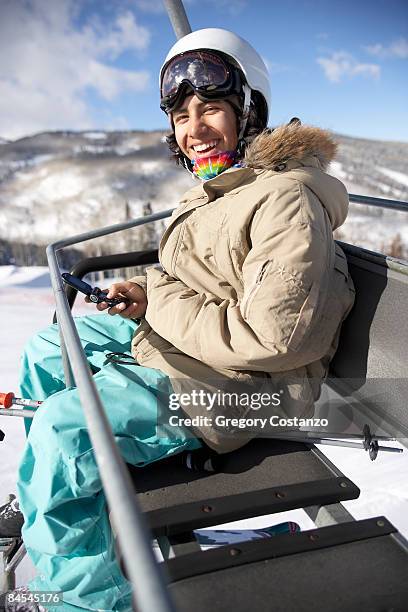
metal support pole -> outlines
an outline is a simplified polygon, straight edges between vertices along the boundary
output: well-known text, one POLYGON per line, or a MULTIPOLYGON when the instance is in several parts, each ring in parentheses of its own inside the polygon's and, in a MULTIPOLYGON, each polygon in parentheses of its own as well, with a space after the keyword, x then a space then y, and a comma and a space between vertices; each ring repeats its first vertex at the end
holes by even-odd
POLYGON ((346 522, 350 522, 355 520, 354 518, 341 503, 336 503, 324 506, 311 506, 303 509, 309 517, 315 523, 316 527, 324 527, 330 525, 346 522))
POLYGON ((184 8, 183 4, 181 0, 163 0, 170 20, 174 30, 177 40, 188 34, 192 32, 192 30, 184 8))
POLYGON ((187 532, 187 533, 170 536, 157 536, 157 543, 165 561, 174 557, 201 551, 201 548, 199 543, 195 537, 193 532, 187 532))
POLYGON ((25 546, 23 542, 21 542, 21 543, 16 551, 10 561, 8 561, 5 565, 4 572, 8 573, 14 571, 17 567, 26 554, 26 550, 25 546))

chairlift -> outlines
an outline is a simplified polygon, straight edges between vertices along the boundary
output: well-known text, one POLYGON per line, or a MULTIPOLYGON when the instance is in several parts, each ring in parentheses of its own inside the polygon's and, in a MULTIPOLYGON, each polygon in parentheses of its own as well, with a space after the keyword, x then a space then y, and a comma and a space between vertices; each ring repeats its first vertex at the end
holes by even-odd
MULTIPOLYGON (((134 587, 135 607, 142 612, 171 612, 222 610, 228 606, 238 611, 257 610, 310 610, 405 609, 407 598, 408 543, 388 520, 382 516, 356 521, 341 503, 358 497, 361 491, 315 445, 325 444, 362 448, 373 461, 380 452, 402 453, 402 449, 383 444, 395 440, 408 448, 408 416, 405 406, 408 389, 406 366, 407 327, 398 325, 402 312, 408 311, 408 263, 341 242, 356 289, 357 302, 342 328, 339 346, 316 410, 321 414, 334 407, 342 415, 353 414, 353 427, 338 433, 305 429, 275 434, 272 439, 256 438, 245 446, 224 456, 220 470, 190 470, 175 457, 140 469, 126 465, 118 452, 103 406, 93 382, 71 312, 77 291, 63 286, 57 253, 63 248, 168 218, 173 211, 169 210, 78 235, 48 245, 47 255, 56 304, 56 319, 59 325, 66 385, 78 388, 116 533, 122 568, 134 587), (268 539, 223 545, 215 550, 202 551, 196 536, 197 530, 235 521, 303 508, 317 528, 296 534, 284 533, 268 539), (158 564, 150 542, 156 540, 164 558, 158 564)), ((152 250, 83 259, 70 272, 80 278, 91 272, 157 263, 158 250, 152 250)), ((3 591, 14 587, 15 570, 26 552, 21 537, 0 539, 0 550, 3 554, 3 591)), ((164 0, 177 38, 192 31, 181 0, 164 0)), ((408 203, 350 194, 350 202, 408 212, 408 203)), ((3 398, 2 415, 31 417, 36 412, 19 409, 25 400, 9 396, 3 398)))

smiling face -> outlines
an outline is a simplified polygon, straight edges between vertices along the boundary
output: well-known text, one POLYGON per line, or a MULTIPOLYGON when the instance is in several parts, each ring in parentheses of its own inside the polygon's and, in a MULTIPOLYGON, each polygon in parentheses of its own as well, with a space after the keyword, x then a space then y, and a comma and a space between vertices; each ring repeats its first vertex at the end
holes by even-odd
POLYGON ((195 94, 186 97, 180 107, 173 111, 172 116, 176 140, 183 154, 191 160, 198 158, 208 157, 224 151, 235 150, 238 142, 237 133, 237 121, 235 113, 230 103, 225 100, 201 101, 195 94))

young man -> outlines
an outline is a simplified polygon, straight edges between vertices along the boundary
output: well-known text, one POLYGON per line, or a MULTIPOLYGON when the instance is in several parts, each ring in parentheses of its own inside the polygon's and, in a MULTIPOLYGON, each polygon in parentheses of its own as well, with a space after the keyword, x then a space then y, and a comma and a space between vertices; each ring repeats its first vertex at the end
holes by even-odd
MULTIPOLYGON (((161 108, 168 114, 173 131, 167 140, 176 160, 200 180, 182 199, 160 243, 160 268, 149 268, 145 276, 111 286, 109 297, 124 296, 131 302, 108 309, 116 317, 86 317, 78 322, 78 329, 120 450, 126 461, 140 467, 185 449, 199 448, 201 439, 220 453, 240 447, 257 432, 242 436, 231 435, 230 429, 205 422, 189 430, 182 426, 169 428, 167 439, 157 435, 158 391, 163 381, 170 390, 197 390, 197 385, 216 393, 218 384, 242 382, 255 392, 270 380, 287 391, 283 414, 301 416, 310 413, 337 345, 340 325, 353 304, 353 289, 344 256, 334 242, 332 232, 346 217, 349 202, 343 185, 324 171, 337 149, 329 134, 319 129, 301 126, 299 121, 265 132, 270 104, 267 69, 254 48, 233 33, 210 28, 189 34, 172 47, 161 71, 161 108), (129 350, 132 336, 132 352, 137 365, 105 365, 105 352, 129 350), (139 326, 132 319, 143 317, 139 326)), ((130 588, 115 560, 104 495, 76 390, 63 387, 56 326, 36 336, 26 350, 22 380, 22 396, 46 399, 34 418, 20 470, 19 497, 24 518, 23 537, 29 553, 41 574, 29 587, 34 590, 58 590, 64 593, 64 610, 130 610, 130 588)), ((227 406, 215 401, 212 416, 247 418, 252 406, 237 404, 227 406)), ((208 415, 208 406, 187 401, 181 408, 191 417, 208 415)))

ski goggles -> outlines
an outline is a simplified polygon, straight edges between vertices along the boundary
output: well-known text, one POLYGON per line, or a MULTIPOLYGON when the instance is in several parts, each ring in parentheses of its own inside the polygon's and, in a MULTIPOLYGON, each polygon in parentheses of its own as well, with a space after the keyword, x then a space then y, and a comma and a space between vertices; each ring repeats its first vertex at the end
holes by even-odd
POLYGON ((220 98, 235 94, 239 94, 242 90, 242 81, 238 69, 224 61, 220 56, 203 51, 191 51, 179 55, 172 59, 164 69, 161 84, 161 100, 160 107, 167 113, 171 112, 177 105, 189 86, 201 99, 208 100, 220 98))

